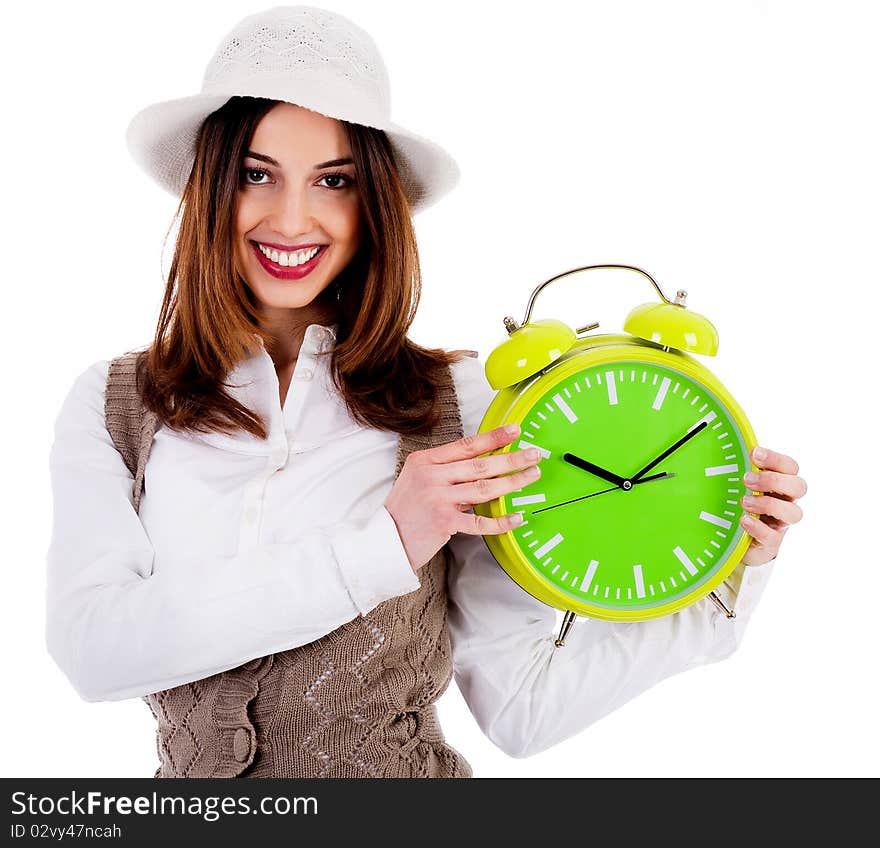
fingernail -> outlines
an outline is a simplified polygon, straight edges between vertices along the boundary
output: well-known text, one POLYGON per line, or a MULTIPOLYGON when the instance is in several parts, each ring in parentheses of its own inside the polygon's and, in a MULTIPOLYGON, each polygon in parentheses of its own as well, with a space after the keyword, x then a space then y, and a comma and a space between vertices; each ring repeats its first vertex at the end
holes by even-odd
POLYGON ((753 526, 754 521, 749 515, 745 515, 741 517, 740 522, 743 526, 748 527, 753 526))
POLYGON ((743 506, 750 507, 755 505, 755 498, 748 496, 744 496, 742 499, 743 506))
POLYGON ((516 435, 519 431, 519 425, 515 423, 512 423, 505 426, 505 432, 510 435, 516 435))
POLYGON ((510 520, 512 525, 517 526, 521 525, 525 519, 521 513, 515 513, 510 515, 510 520))
POLYGON ((753 456, 755 460, 762 461, 767 458, 767 451, 762 447, 755 447, 753 451, 753 456))
POLYGON ((758 482, 758 474, 750 471, 744 475, 744 482, 749 485, 754 484, 758 482))

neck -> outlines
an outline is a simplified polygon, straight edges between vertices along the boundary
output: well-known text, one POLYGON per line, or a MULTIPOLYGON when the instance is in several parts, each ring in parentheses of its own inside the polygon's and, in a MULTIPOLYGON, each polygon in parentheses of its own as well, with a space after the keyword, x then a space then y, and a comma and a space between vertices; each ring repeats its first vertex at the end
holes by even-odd
POLYGON ((294 309, 286 308, 274 310, 266 310, 264 317, 260 324, 261 328, 268 336, 266 349, 278 370, 291 367, 296 361, 308 326, 312 324, 319 324, 327 326, 337 321, 335 313, 326 308, 320 309, 307 307, 302 309, 294 309))

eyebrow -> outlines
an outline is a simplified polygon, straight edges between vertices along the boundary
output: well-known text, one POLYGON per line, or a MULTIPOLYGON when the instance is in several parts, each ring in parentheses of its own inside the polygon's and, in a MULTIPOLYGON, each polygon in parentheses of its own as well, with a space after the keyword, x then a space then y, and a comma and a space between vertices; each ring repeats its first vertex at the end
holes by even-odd
MULTIPOLYGON (((345 165, 354 163, 352 158, 339 158, 320 163, 314 166, 315 170, 320 169, 345 165)), ((252 151, 248 150, 244 156, 250 157, 267 163, 277 167, 281 167, 279 162, 270 156, 252 151)))

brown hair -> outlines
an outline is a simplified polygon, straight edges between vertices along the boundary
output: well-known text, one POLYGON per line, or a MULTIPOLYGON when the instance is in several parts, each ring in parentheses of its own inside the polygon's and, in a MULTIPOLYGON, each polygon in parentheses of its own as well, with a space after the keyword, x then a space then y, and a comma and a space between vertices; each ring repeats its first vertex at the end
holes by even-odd
MULTIPOLYGON (((224 379, 240 358, 258 353, 258 338, 271 350, 272 339, 259 327, 259 304, 233 265, 234 213, 242 162, 259 121, 279 100, 234 96, 204 120, 198 135, 193 166, 176 211, 181 221, 154 340, 139 356, 138 373, 144 405, 171 429, 230 432, 243 429, 263 440, 269 435, 264 419, 226 393, 224 379)), ((386 134, 382 130, 342 121, 352 151, 359 188, 364 237, 355 258, 316 299, 338 325, 335 347, 317 356, 329 356, 332 379, 353 418, 363 425, 403 433, 420 432, 435 425, 440 413, 436 400, 440 366, 457 362, 469 351, 423 348, 406 338, 421 296, 419 258, 410 209, 386 134)))

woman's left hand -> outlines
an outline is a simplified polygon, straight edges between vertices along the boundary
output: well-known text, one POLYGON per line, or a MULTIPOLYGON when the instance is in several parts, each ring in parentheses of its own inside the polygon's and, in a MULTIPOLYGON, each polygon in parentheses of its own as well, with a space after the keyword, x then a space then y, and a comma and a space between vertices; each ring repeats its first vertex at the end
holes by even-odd
POLYGON ((744 482, 748 488, 766 493, 758 496, 743 496, 742 501, 743 508, 760 516, 759 521, 747 515, 742 516, 741 524, 747 533, 753 537, 742 561, 747 566, 762 565, 776 557, 785 534, 789 527, 802 519, 803 511, 796 501, 807 492, 807 482, 797 475, 799 470, 798 462, 786 455, 756 446, 751 453, 753 463, 762 471, 745 473, 744 482))

